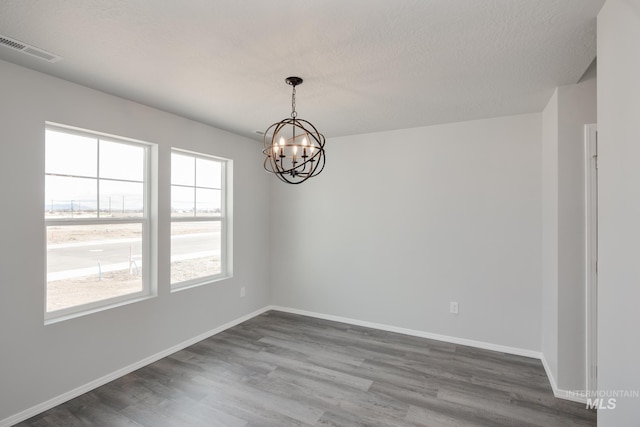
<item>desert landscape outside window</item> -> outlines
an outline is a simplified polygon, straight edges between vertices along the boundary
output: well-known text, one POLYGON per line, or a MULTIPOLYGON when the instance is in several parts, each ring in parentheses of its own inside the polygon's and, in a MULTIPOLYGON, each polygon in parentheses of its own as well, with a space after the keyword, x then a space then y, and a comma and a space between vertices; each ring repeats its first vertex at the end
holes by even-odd
POLYGON ((52 318, 77 313, 149 294, 148 265, 149 228, 148 217, 150 144, 49 124, 45 131, 45 194, 44 213, 47 247, 46 318, 52 318))

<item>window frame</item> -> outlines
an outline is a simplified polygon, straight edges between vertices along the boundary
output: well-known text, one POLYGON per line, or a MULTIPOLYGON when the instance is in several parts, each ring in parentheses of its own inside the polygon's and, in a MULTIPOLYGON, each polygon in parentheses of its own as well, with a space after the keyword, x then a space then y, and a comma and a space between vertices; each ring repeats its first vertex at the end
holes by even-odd
MULTIPOLYGON (((230 231, 231 180, 230 176, 232 169, 232 160, 221 157, 179 148, 171 147, 171 159, 176 154, 190 157, 194 159, 200 159, 219 162, 221 166, 221 180, 220 185, 221 199, 220 216, 198 216, 196 207, 198 201, 194 197, 194 216, 173 216, 173 209, 172 190, 174 186, 197 189, 207 187, 198 187, 195 178, 193 186, 178 184, 174 184, 170 175, 170 248, 169 253, 171 258, 172 252, 171 229, 174 223, 187 222, 220 222, 220 273, 208 275, 173 283, 171 277, 172 263, 170 259, 170 269, 169 280, 171 292, 183 290, 208 284, 227 279, 232 277, 230 231)), ((194 177, 197 177, 197 168, 194 172, 194 177)), ((173 169, 173 159, 170 165, 173 169)))
MULTIPOLYGON (((45 122, 45 131, 44 146, 47 150, 46 135, 47 130, 97 139, 96 160, 98 166, 95 177, 53 174, 47 173, 45 165, 44 177, 51 176, 63 176, 96 179, 96 218, 62 218, 58 219, 44 218, 45 243, 45 250, 48 246, 47 234, 48 226, 77 226, 127 224, 140 224, 142 229, 141 241, 142 269, 142 287, 140 291, 80 304, 74 306, 52 311, 47 311, 48 287, 48 259, 45 251, 45 293, 44 310, 45 324, 55 323, 64 320, 77 317, 154 297, 157 293, 156 276, 154 272, 157 267, 155 260, 155 253, 152 249, 153 242, 157 241, 155 233, 157 228, 152 223, 154 216, 155 186, 153 182, 154 158, 155 144, 133 139, 51 122, 45 122), (100 141, 129 145, 143 148, 143 211, 141 217, 119 218, 100 218, 100 181, 137 182, 133 180, 106 178, 100 178, 100 141)), ((46 212, 46 202, 42 212, 46 212)))

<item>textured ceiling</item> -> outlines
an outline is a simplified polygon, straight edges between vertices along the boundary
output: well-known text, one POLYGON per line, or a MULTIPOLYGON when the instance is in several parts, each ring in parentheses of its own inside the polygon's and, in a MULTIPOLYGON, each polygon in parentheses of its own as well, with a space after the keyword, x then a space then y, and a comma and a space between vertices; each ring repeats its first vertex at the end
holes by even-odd
POLYGON ((266 129, 271 123, 289 116, 291 88, 283 82, 286 76, 297 75, 306 81, 297 90, 298 117, 312 121, 327 137, 373 132, 513 114, 542 111, 554 87, 577 82, 596 55, 596 16, 605 0, 224 0, 0 0, 0 33, 61 56, 63 60, 52 64, 0 45, 0 59, 5 60, 250 137, 260 138, 254 131, 266 129))

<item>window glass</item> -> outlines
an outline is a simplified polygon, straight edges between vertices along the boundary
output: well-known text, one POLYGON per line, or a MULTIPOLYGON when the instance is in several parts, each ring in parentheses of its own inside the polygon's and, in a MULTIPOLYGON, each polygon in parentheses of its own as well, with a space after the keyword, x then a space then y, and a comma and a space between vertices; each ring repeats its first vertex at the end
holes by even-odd
POLYGON ((139 166, 144 164, 144 147, 135 146, 128 144, 117 143, 109 141, 100 141, 100 177, 124 180, 131 180, 141 182, 143 179, 144 169, 139 166))
POLYGON ((45 159, 45 172, 48 174, 59 174, 63 175, 88 176, 93 177, 97 176, 97 139, 93 137, 82 136, 70 133, 66 133, 50 130, 46 130, 45 135, 46 140, 45 159))
POLYGON ((171 170, 171 181, 173 185, 180 185, 193 186, 195 183, 195 162, 194 157, 175 153, 172 153, 171 170))
POLYGON ((99 191, 100 189, 100 207, 101 217, 131 217, 142 216, 144 212, 144 187, 143 183, 116 181, 104 180, 100 180, 99 191))
POLYGON ((142 272, 142 224, 130 224, 47 226, 47 312, 79 306, 143 291, 142 272))
POLYGON ((221 210, 221 191, 208 189, 196 188, 196 215, 199 216, 206 215, 204 216, 219 215, 221 210))
POLYGON ((227 220, 225 210, 225 160, 194 153, 188 153, 174 150, 172 157, 172 172, 171 205, 172 213, 171 236, 171 284, 174 289, 205 283, 217 278, 227 277, 228 271, 226 248, 227 230, 227 220))
POLYGON ((97 179, 83 178, 65 177, 53 175, 47 175, 45 178, 45 218, 70 218, 93 217, 97 217, 97 179))
POLYGON ((143 230, 150 230, 146 203, 150 185, 146 177, 146 166, 149 159, 149 145, 127 141, 104 140, 101 135, 88 132, 48 126, 45 135, 45 219, 47 238, 46 267, 47 273, 45 318, 50 319, 81 314, 113 304, 151 294, 147 277, 149 237, 143 230))
POLYGON ((171 263, 171 283, 187 282, 203 277, 219 275, 222 271, 221 266, 221 222, 172 222, 171 229, 171 244, 172 248, 171 263))
POLYGON ((191 187, 172 186, 171 191, 171 195, 172 199, 171 202, 172 216, 193 216, 195 207, 195 189, 191 187))
POLYGON ((196 186, 219 189, 221 188, 221 180, 222 176, 221 171, 221 163, 219 162, 200 158, 196 158, 196 186))

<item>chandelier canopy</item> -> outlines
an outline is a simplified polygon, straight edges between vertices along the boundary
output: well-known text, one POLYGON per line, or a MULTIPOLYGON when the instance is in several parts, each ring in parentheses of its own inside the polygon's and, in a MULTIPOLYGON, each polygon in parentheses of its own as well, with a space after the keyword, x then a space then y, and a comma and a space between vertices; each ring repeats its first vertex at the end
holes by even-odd
POLYGON ((292 184, 299 184, 314 176, 318 175, 323 169, 325 165, 325 138, 311 123, 297 117, 296 104, 296 86, 301 85, 304 79, 297 77, 289 77, 284 80, 293 87, 292 94, 292 111, 290 117, 273 124, 264 132, 264 147, 263 152, 265 156, 264 167, 266 171, 274 174, 284 182, 292 184))

